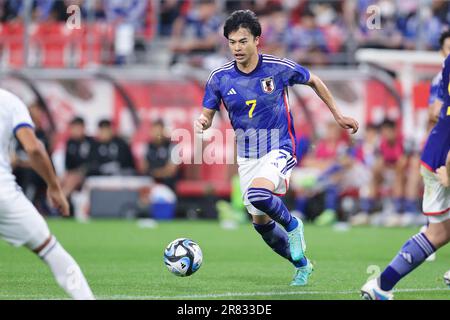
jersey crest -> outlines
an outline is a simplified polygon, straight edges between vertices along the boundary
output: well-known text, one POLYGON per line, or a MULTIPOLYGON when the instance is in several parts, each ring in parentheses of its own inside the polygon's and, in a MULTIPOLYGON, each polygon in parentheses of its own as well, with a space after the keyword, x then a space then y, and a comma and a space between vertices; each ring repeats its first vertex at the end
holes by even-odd
POLYGON ((268 94, 270 94, 275 91, 275 84, 274 77, 272 76, 262 79, 261 78, 261 83, 263 91, 264 92, 268 94))

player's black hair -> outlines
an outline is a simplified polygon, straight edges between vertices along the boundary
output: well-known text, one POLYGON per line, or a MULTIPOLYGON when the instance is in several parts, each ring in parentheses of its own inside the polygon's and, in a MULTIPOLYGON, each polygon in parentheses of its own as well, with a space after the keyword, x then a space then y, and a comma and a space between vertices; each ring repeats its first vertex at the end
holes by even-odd
POLYGON ((447 31, 443 31, 440 36, 439 41, 440 49, 442 49, 444 45, 445 40, 448 38, 450 38, 450 30, 445 30, 447 31))
POLYGON ((105 119, 98 121, 98 128, 108 128, 112 127, 112 124, 110 120, 105 119))
POLYGON ((230 33, 236 31, 240 28, 245 28, 249 30, 251 34, 255 37, 259 37, 261 34, 261 26, 257 16, 253 11, 249 10, 237 10, 232 13, 225 21, 224 30, 223 34, 227 40, 230 33))
POLYGON ((155 120, 152 123, 153 126, 160 125, 158 126, 164 127, 165 125, 164 121, 162 120, 164 119, 159 118, 155 120))
POLYGON ((371 123, 369 123, 368 125, 367 123, 366 130, 375 130, 375 131, 379 130, 379 124, 371 123))
POLYGON ((83 125, 84 127, 85 123, 85 122, 83 118, 76 116, 78 117, 74 117, 70 122, 70 125, 83 125))
POLYGON ((383 128, 387 128, 394 129, 396 126, 396 122, 390 119, 386 119, 381 123, 381 127, 383 128))

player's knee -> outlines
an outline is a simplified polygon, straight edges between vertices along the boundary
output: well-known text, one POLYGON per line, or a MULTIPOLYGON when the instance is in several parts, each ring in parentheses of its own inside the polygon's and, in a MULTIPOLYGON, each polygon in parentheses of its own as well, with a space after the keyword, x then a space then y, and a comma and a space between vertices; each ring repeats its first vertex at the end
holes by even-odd
POLYGON ((250 202, 253 206, 259 210, 264 211, 266 211, 270 205, 272 198, 272 194, 268 189, 260 188, 249 188, 247 192, 247 197, 250 202))
POLYGON ((276 226, 275 222, 273 220, 269 219, 269 221, 264 223, 265 222, 259 223, 255 223, 254 221, 253 225, 255 229, 259 234, 263 235, 273 230, 276 226))
POLYGON ((272 220, 269 216, 265 215, 252 215, 252 218, 253 224, 258 225, 266 225, 272 221, 272 220))
POLYGON ((47 248, 52 245, 52 242, 56 241, 55 237, 52 235, 50 235, 46 240, 37 246, 37 247, 30 244, 27 244, 27 248, 28 247, 35 253, 39 255, 41 255, 42 252, 46 250, 46 248, 47 248))

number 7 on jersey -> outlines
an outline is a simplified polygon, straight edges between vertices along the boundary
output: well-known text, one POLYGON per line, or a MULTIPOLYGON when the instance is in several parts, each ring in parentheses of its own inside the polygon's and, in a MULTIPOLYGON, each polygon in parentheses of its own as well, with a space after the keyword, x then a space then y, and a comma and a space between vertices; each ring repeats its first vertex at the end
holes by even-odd
POLYGON ((246 103, 247 106, 250 106, 249 114, 249 118, 252 118, 253 116, 253 112, 256 106, 256 100, 247 100, 246 103))

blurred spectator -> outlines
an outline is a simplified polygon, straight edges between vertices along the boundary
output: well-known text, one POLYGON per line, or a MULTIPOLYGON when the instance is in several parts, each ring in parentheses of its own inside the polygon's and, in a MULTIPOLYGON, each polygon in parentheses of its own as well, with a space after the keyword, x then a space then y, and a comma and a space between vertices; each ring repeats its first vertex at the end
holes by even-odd
POLYGON ((98 125, 98 133, 96 139, 95 149, 93 151, 89 175, 97 175, 101 176, 116 175, 133 175, 135 172, 135 166, 133 157, 129 146, 126 141, 114 134, 111 122, 108 120, 101 120, 98 125))
POLYGON ((290 53, 290 57, 295 61, 307 65, 318 65, 328 63, 327 54, 329 51, 327 44, 327 40, 324 31, 316 25, 315 14, 309 11, 307 11, 302 14, 299 24, 294 26, 287 31, 289 32, 288 39, 288 52, 290 53))
POLYGON ((450 22, 450 2, 446 0, 432 0, 432 7, 433 15, 438 18, 439 22, 444 25, 448 26, 450 22))
POLYGON ((159 34, 162 36, 170 36, 172 33, 173 24, 178 17, 186 15, 188 7, 190 2, 187 0, 160 0, 159 24, 159 34))
POLYGON ((247 9, 254 10, 255 2, 255 0, 225 0, 224 7, 225 10, 228 15, 237 10, 245 10, 247 9))
POLYGON ((444 26, 441 22, 438 17, 433 15, 432 7, 424 7, 421 11, 412 13, 405 19, 405 22, 402 30, 404 39, 403 42, 405 48, 408 49, 437 50, 439 47, 439 36, 444 26), (421 43, 423 47, 418 48, 416 43, 421 43))
POLYGON ((366 128, 361 144, 362 161, 370 177, 368 183, 360 193, 359 206, 359 212, 350 218, 350 223, 355 226, 360 225, 366 225, 370 223, 369 213, 373 208, 375 204, 371 197, 372 191, 372 182, 373 177, 372 174, 379 155, 380 136, 379 127, 374 124, 369 124, 366 128))
MULTIPOLYGON (((23 190, 25 194, 36 207, 41 214, 51 214, 52 212, 47 202, 47 186, 44 180, 31 168, 28 156, 20 142, 16 140, 15 156, 12 159, 13 173, 16 177, 16 180, 18 184, 23 190)), ((50 140, 43 126, 44 115, 42 110, 37 104, 33 104, 28 108, 35 127, 35 132, 37 137, 44 145, 46 150, 50 155, 52 149, 50 140)))
POLYGON ((123 64, 127 62, 129 58, 133 53, 137 53, 136 57, 145 57, 146 46, 144 42, 136 37, 137 34, 145 33, 146 23, 146 15, 148 14, 148 10, 149 1, 141 0, 129 0, 125 1, 121 0, 109 0, 103 2, 107 23, 115 27, 115 39, 114 43, 115 55, 115 64, 123 64))
POLYGON ((148 145, 144 163, 144 168, 146 173, 156 180, 155 181, 169 186, 173 190, 175 190, 175 184, 178 178, 178 166, 171 161, 171 153, 174 146, 170 139, 166 136, 164 123, 162 120, 158 120, 152 123, 150 135, 151 133, 151 140, 148 145))
POLYGON ((251 7, 250 9, 255 12, 256 15, 259 16, 267 15, 267 14, 272 12, 273 8, 277 8, 281 7, 283 1, 279 0, 256 0, 252 2, 251 7))
POLYGON ((294 168, 293 174, 293 184, 296 185, 296 209, 305 214, 307 210, 308 202, 319 193, 324 193, 324 209, 316 219, 317 224, 322 225, 333 223, 337 217, 337 210, 340 190, 337 184, 341 178, 344 167, 336 160, 344 158, 348 149, 348 145, 339 126, 334 121, 327 123, 325 135, 317 143, 315 150, 306 151, 309 144, 308 140, 302 139, 302 149, 301 167, 294 168))
POLYGON ((374 219, 380 218, 384 220, 379 222, 373 221, 374 224, 385 224, 389 226, 399 224, 399 213, 403 211, 404 184, 406 172, 407 158, 404 154, 403 143, 403 138, 398 134, 395 121, 389 120, 385 120, 381 126, 381 137, 376 159, 372 169, 372 181, 369 196, 361 199, 361 207, 363 215, 368 215, 374 211, 376 204, 376 199, 382 194, 391 195, 391 197, 385 197, 388 201, 383 203, 384 215, 377 214, 374 219))
POLYGON ((4 22, 10 21, 15 19, 20 16, 23 10, 24 0, 3 0, 0 2, 1 8, 2 6, 1 13, 1 21, 4 22))
POLYGON ((65 169, 66 171, 62 183, 63 190, 66 196, 70 196, 73 192, 81 187, 85 177, 88 172, 93 150, 95 149, 95 140, 91 137, 87 136, 85 130, 85 123, 83 119, 79 117, 75 117, 70 123, 69 128, 69 137, 66 143, 65 164, 65 169))
POLYGON ((361 14, 358 23, 358 28, 356 32, 356 37, 358 41, 359 47, 368 48, 400 49, 401 49, 403 45, 402 41, 403 41, 402 33, 399 29, 397 22, 396 11, 396 7, 394 1, 384 0, 380 0, 380 1, 373 3, 378 7, 380 12, 367 11, 367 7, 361 9, 365 10, 363 14, 361 14), (372 25, 373 22, 377 22, 379 18, 379 25, 372 25), (378 14, 382 15, 378 18, 376 15, 378 14))
POLYGON ((173 53, 172 64, 176 64, 183 57, 197 55, 203 56, 205 54, 215 52, 218 46, 218 34, 222 21, 217 10, 216 4, 212 1, 197 0, 192 9, 188 12, 186 16, 181 16, 177 18, 174 24, 171 39, 171 49, 173 53))
POLYGON ((108 23, 115 24, 128 24, 133 26, 135 30, 141 30, 145 25, 145 15, 147 11, 148 1, 144 0, 109 0, 103 2, 105 13, 108 23))
POLYGON ((53 20, 62 22, 67 19, 67 12, 66 14, 67 6, 65 1, 57 0, 35 0, 33 5, 32 18, 34 21, 41 22, 47 21, 50 17, 53 20))
POLYGON ((266 54, 270 54, 278 56, 286 56, 286 52, 288 40, 288 32, 286 32, 289 28, 289 22, 288 17, 285 12, 283 12, 282 8, 279 4, 278 6, 272 7, 270 12, 259 17, 260 22, 262 27, 262 31, 263 37, 261 38, 260 45, 262 51, 266 54))
MULTIPOLYGON (((97 21, 99 20, 101 21, 106 19, 105 4, 103 0, 94 0, 94 4, 93 9, 94 12, 93 15, 97 21)), ((86 16, 87 16, 87 12, 86 7, 81 7, 83 15, 86 16)), ((82 1, 84 0, 79 0, 82 1)))

